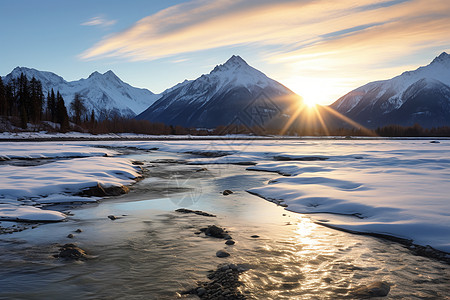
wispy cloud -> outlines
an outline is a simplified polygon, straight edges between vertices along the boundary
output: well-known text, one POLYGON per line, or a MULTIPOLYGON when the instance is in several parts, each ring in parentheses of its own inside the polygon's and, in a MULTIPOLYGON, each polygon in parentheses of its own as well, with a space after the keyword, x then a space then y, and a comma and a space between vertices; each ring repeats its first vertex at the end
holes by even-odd
POLYGON ((83 26, 92 26, 109 27, 115 24, 116 24, 117 21, 115 20, 109 20, 105 18, 106 17, 99 15, 101 16, 97 16, 93 17, 87 21, 86 21, 80 24, 83 26))
MULTIPOLYGON (((428 0, 392 1, 364 0, 356 2, 347 0, 335 1, 292 1, 286 0, 278 1, 234 0, 195 0, 182 4, 173 6, 140 20, 130 29, 106 38, 84 52, 80 57, 88 59, 110 56, 126 57, 135 60, 150 60, 182 53, 240 44, 255 43, 262 45, 294 46, 304 44, 307 40, 310 47, 327 47, 343 39, 361 46, 357 39, 365 44, 365 48, 380 47, 379 42, 388 40, 397 44, 396 39, 400 38, 403 43, 402 47, 411 50, 410 46, 422 42, 438 43, 443 40, 448 41, 450 32, 444 25, 450 22, 450 2, 445 0, 428 0), (349 35, 358 38, 349 39, 349 35)), ((82 24, 87 25, 111 25, 114 21, 108 21, 101 17, 96 17, 82 24)))
POLYGON ((81 54, 81 58, 86 60, 110 57, 118 57, 128 59, 132 61, 151 60, 197 51, 236 45, 247 45, 260 48, 269 47, 268 55, 264 58, 269 62, 286 63, 291 70, 291 74, 286 73, 291 79, 294 72, 297 77, 324 77, 332 70, 338 77, 344 69, 347 73, 342 78, 341 85, 349 85, 351 74, 377 64, 377 72, 394 66, 380 67, 406 54, 410 55, 430 48, 446 50, 450 45, 450 0, 342 0, 338 1, 320 0, 193 0, 188 2, 170 7, 140 20, 128 30, 106 37, 81 54))

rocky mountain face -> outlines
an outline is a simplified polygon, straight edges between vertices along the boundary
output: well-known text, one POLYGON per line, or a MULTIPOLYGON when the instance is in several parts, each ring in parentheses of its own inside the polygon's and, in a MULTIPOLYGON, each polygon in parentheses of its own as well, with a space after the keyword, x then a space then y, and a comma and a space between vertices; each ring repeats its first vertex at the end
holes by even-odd
POLYGON ((444 52, 427 65, 414 70, 406 72, 389 80, 378 81, 369 83, 350 92, 333 103, 330 107, 362 125, 369 128, 374 128, 391 124, 410 126, 417 123, 424 127, 450 126, 450 55, 444 52))
POLYGON ((69 82, 54 73, 23 67, 17 67, 2 79, 7 83, 13 78, 19 78, 22 72, 30 81, 33 76, 42 83, 44 95, 52 89, 60 92, 64 98, 67 108, 77 92, 85 101, 85 104, 88 111, 94 110, 96 116, 101 119, 106 118, 112 115, 119 115, 125 117, 133 117, 140 113, 156 101, 160 96, 146 89, 135 88, 124 82, 111 71, 101 74, 97 72, 92 73, 88 78, 69 82))
POLYGON ((287 88, 273 79, 269 78, 261 72, 250 66, 240 56, 232 56, 226 63, 216 66, 209 74, 205 74, 194 80, 183 82, 162 93, 162 97, 136 118, 173 125, 180 125, 185 127, 206 128, 214 128, 220 125, 239 124, 249 127, 257 126, 262 127, 270 125, 278 126, 289 117, 289 112, 299 104, 300 98, 287 88))

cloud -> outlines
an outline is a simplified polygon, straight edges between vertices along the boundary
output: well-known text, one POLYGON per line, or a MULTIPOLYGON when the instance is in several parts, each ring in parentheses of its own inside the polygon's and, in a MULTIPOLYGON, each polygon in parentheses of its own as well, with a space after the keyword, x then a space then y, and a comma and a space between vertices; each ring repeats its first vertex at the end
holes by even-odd
POLYGON ((109 27, 113 25, 118 21, 114 20, 108 20, 103 16, 95 16, 88 20, 88 21, 81 23, 82 26, 94 26, 109 27))
POLYGON ((404 59, 428 51, 433 51, 433 56, 450 47, 450 0, 342 0, 338 1, 322 0, 193 0, 182 4, 172 6, 140 20, 127 30, 106 37, 79 55, 81 59, 86 60, 114 57, 135 61, 149 60, 223 47, 243 46, 252 47, 269 63, 285 64, 285 73, 275 78, 282 80, 304 79, 328 82, 335 82, 334 90, 343 91, 376 76, 386 77, 405 68, 411 62, 404 59), (368 69, 372 70, 371 75, 367 74, 368 69))
MULTIPOLYGON (((443 0, 430 0, 390 1, 364 0, 356 2, 347 0, 335 1, 297 1, 215 0, 196 0, 168 8, 142 19, 126 31, 109 36, 81 54, 82 59, 89 59, 107 57, 124 57, 133 60, 150 60, 178 54, 226 46, 250 44, 265 45, 277 45, 289 55, 289 50, 306 44, 308 49, 312 47, 324 48, 341 40, 354 43, 361 48, 361 43, 365 44, 365 48, 380 47, 379 41, 386 41, 397 44, 396 39, 401 35, 400 39, 407 44, 403 48, 425 41, 435 43, 444 38, 448 42, 449 31, 440 25, 450 22, 450 2, 443 0), (360 40, 347 38, 350 36, 359 36, 360 40)), ((94 17, 83 25, 106 25, 116 21, 108 21, 101 17, 94 17)))

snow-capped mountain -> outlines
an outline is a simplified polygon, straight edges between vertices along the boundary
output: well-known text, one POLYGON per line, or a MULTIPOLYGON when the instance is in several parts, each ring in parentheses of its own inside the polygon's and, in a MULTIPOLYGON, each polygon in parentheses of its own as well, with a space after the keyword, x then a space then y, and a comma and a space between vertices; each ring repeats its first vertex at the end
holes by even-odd
POLYGON ((427 65, 414 70, 406 72, 389 80, 378 81, 369 83, 350 92, 333 103, 330 107, 352 119, 364 126, 373 128, 390 124, 396 124, 408 126, 417 123, 425 127, 429 127, 450 125, 450 55, 444 52, 427 65))
POLYGON ((216 66, 209 74, 205 74, 195 80, 183 82, 165 91, 161 98, 135 118, 149 120, 153 122, 161 122, 172 125, 179 125, 187 127, 208 128, 214 128, 220 125, 241 124, 249 127, 256 126, 264 126, 278 118, 278 122, 281 115, 296 101, 298 105, 299 98, 290 90, 281 84, 269 78, 261 72, 249 66, 241 57, 233 55, 226 63, 216 66))
POLYGON ((103 118, 112 113, 127 117, 133 117, 140 113, 156 101, 160 96, 146 89, 135 88, 119 79, 111 70, 103 74, 96 72, 92 73, 88 78, 69 82, 65 80, 61 77, 51 72, 41 71, 35 69, 22 67, 16 67, 12 72, 4 77, 5 84, 13 78, 19 78, 22 72, 29 80, 34 77, 42 83, 45 96, 52 88, 55 92, 59 91, 63 97, 68 108, 76 93, 80 94, 85 101, 85 105, 89 112, 93 109, 98 117, 103 118))

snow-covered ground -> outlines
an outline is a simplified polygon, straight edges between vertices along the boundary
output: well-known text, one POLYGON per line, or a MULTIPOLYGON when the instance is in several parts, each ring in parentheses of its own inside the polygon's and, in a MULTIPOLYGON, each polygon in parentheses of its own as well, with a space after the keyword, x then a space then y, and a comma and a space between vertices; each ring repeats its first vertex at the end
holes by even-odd
POLYGON ((71 144, 50 142, 46 143, 0 143, 0 160, 5 160, 0 166, 0 220, 43 221, 56 221, 64 219, 65 215, 59 212, 39 209, 41 206, 55 203, 94 202, 100 198, 75 196, 75 194, 86 188, 100 185, 104 187, 128 185, 134 182, 132 179, 140 176, 137 169, 128 158, 114 157, 118 152, 101 148, 71 144), (12 164, 16 160, 25 160, 40 159, 39 163, 12 164))
POLYGON ((450 252, 450 166, 450 142, 444 140, 431 144, 429 140, 359 140, 261 141, 257 140, 239 141, 216 140, 218 141, 194 141, 134 142, 126 143, 142 149, 158 147, 162 151, 203 153, 208 157, 198 157, 188 160, 193 164, 221 164, 232 163, 257 164, 246 169, 250 171, 268 171, 286 175, 248 190, 252 193, 279 204, 286 205, 288 210, 308 214, 318 222, 348 230, 379 233, 412 240, 419 245, 429 245, 440 250, 450 252), (229 155, 211 158, 212 153, 229 155))
POLYGON ((127 184, 138 174, 128 159, 113 156, 115 152, 94 146, 136 147, 142 149, 157 148, 161 151, 194 153, 188 164, 251 164, 245 172, 266 171, 279 173, 280 177, 252 188, 249 192, 279 204, 287 205, 286 209, 296 212, 309 214, 317 222, 349 230, 385 234, 412 240, 419 245, 427 245, 450 253, 450 157, 450 141, 442 140, 438 143, 431 143, 427 140, 225 140, 212 140, 180 141, 175 140, 153 141, 83 141, 60 143, 51 142, 29 143, 0 143, 0 157, 37 157, 41 154, 50 157, 59 153, 85 153, 88 157, 57 161, 35 167, 18 167, 6 164, 0 165, 0 203, 11 204, 13 200, 24 198, 21 203, 38 204, 54 197, 71 197, 67 193, 99 182, 106 184, 127 184))

